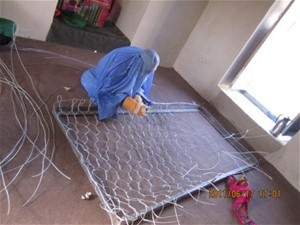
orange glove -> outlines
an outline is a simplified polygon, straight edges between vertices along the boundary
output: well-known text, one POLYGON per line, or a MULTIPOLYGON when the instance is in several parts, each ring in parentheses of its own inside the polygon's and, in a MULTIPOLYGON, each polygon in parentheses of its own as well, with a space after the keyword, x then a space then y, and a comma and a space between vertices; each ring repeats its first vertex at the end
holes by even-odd
POLYGON ((124 101, 123 102, 122 107, 130 111, 134 114, 140 116, 145 116, 146 114, 146 110, 148 107, 142 102, 142 98, 138 95, 136 95, 135 98, 130 97, 126 97, 124 101))

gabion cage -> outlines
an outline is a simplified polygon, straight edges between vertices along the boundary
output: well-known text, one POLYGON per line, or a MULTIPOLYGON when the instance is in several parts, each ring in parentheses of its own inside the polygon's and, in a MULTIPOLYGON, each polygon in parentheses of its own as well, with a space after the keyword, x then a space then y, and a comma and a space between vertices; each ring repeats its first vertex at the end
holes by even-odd
POLYGON ((63 100, 59 97, 54 106, 54 114, 56 119, 70 143, 73 150, 87 174, 101 200, 102 206, 109 214, 113 224, 122 223, 129 223, 141 219, 165 206, 228 176, 235 173, 247 170, 257 164, 256 158, 241 145, 204 109, 198 105, 185 103, 154 104, 148 111, 147 117, 141 118, 120 110, 117 119, 100 121, 97 116, 97 108, 88 101, 84 100, 63 100))

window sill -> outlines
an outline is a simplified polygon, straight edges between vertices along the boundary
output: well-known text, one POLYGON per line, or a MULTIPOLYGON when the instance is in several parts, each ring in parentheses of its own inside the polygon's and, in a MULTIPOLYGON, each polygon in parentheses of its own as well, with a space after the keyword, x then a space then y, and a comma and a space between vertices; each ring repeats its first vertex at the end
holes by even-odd
POLYGON ((266 132, 266 135, 268 135, 278 142, 279 144, 284 145, 290 141, 292 137, 288 136, 284 136, 280 135, 276 137, 270 133, 270 131, 273 127, 274 126, 274 122, 269 118, 260 110, 252 103, 242 94, 238 91, 228 88, 226 88, 220 87, 223 92, 242 110, 259 126, 266 132))

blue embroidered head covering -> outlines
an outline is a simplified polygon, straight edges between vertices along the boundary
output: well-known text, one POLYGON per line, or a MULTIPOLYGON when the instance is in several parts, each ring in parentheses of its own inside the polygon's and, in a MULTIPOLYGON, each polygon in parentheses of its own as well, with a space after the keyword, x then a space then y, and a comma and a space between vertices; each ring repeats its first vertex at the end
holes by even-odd
POLYGON ((160 61, 158 54, 154 50, 148 49, 144 50, 140 48, 130 46, 128 47, 122 47, 114 50, 105 55, 98 63, 95 68, 91 68, 84 72, 81 78, 81 83, 94 103, 98 106, 99 119, 114 118, 116 117, 118 108, 126 97, 132 97, 139 93, 146 102, 150 103, 150 101, 147 97, 151 88, 153 79, 154 73, 160 61))

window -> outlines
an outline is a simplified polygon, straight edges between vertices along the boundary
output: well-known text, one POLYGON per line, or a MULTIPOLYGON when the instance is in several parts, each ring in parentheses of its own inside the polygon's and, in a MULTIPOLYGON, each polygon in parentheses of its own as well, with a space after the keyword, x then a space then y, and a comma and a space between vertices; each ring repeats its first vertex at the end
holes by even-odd
MULTIPOLYGON (((275 125, 279 118, 288 118, 291 120, 282 131, 284 135, 292 135, 299 130, 299 119, 300 103, 299 98, 300 94, 299 90, 300 86, 299 80, 300 74, 300 17, 298 12, 300 12, 300 5, 299 1, 291 2, 283 1, 276 1, 262 22, 258 27, 242 51, 229 70, 227 74, 220 84, 238 92, 242 95, 272 121, 271 126, 275 125)), ((270 126, 266 128, 270 130, 270 126)))

